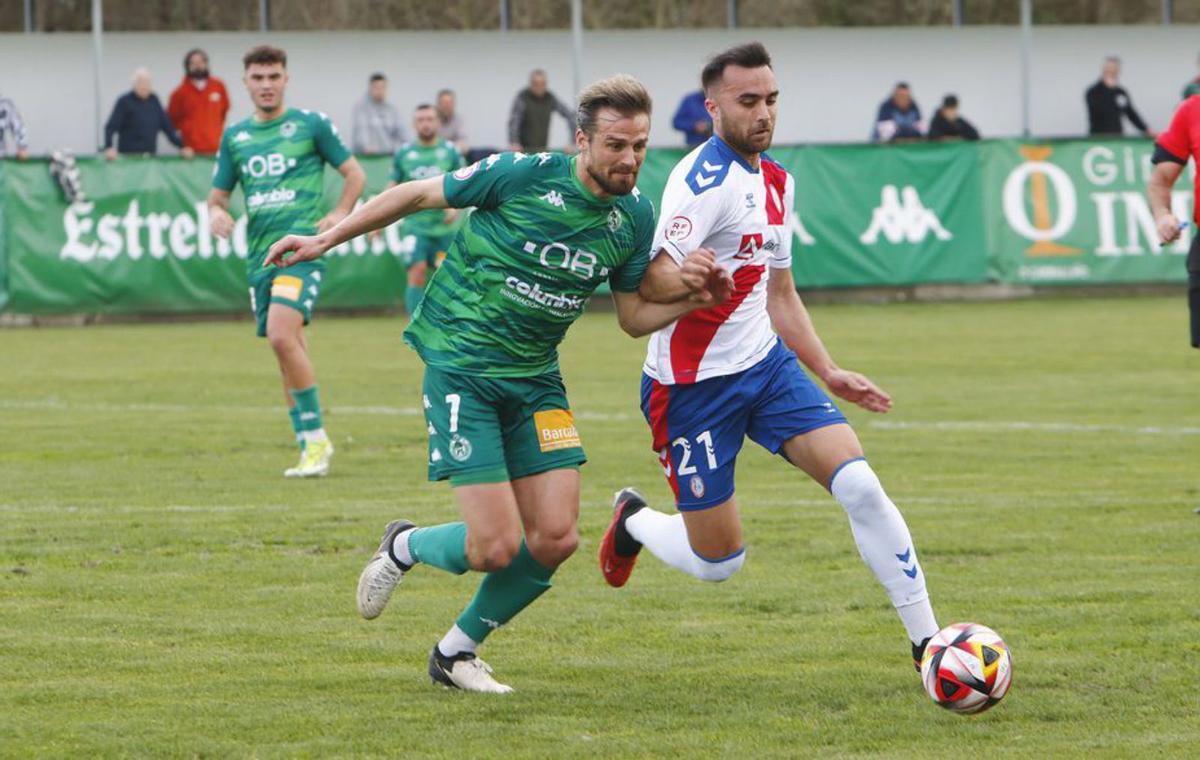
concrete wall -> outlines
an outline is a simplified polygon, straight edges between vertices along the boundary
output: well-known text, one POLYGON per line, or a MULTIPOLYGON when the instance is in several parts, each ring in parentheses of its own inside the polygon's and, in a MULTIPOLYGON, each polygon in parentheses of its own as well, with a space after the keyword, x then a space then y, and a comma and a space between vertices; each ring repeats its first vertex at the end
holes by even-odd
MULTIPOLYGON (((772 51, 782 92, 777 142, 865 141, 876 109, 897 79, 909 80, 926 115, 931 115, 944 92, 957 92, 964 112, 987 136, 1017 136, 1021 126, 1019 30, 1013 27, 917 28, 598 32, 585 35, 584 82, 618 71, 641 77, 658 100, 651 142, 671 146, 679 140, 668 124, 680 95, 694 87, 704 56, 735 42, 760 38, 772 51)), ((288 49, 292 79, 287 102, 328 112, 347 134, 352 104, 363 95, 367 74, 380 69, 392 78, 392 100, 405 111, 446 85, 459 91, 460 107, 475 145, 505 145, 504 125, 511 99, 534 66, 548 70, 552 90, 568 99, 572 80, 570 36, 564 32, 456 33, 340 32, 332 33, 118 33, 104 36, 102 117, 128 85, 130 73, 138 64, 151 67, 163 103, 181 75, 181 55, 192 45, 209 49, 214 71, 230 85, 235 120, 249 114, 249 102, 239 83, 241 54, 251 45, 266 40, 288 49)), ((1034 35, 1032 129, 1036 135, 1079 135, 1087 129, 1082 90, 1097 78, 1102 56, 1114 52, 1125 59, 1124 83, 1152 128, 1165 127, 1184 83, 1194 75, 1200 26, 1037 27, 1034 35)), ((75 34, 0 34, 0 93, 12 97, 27 120, 35 153, 62 146, 89 153, 97 142, 90 35, 75 34)), ((551 138, 566 142, 565 127, 555 125, 551 138)))

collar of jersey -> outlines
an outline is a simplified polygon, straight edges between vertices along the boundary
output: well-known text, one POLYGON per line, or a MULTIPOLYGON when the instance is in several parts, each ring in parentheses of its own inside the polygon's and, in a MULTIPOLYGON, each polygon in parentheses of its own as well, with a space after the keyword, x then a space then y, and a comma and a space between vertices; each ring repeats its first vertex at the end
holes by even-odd
MULTIPOLYGON (((758 174, 758 169, 753 168, 746 160, 722 139, 715 134, 710 138, 710 142, 716 149, 721 156, 737 163, 743 167, 749 173, 754 174, 758 174)), ((760 154, 760 163, 762 158, 766 154, 760 154)))
POLYGON ((597 196, 584 184, 580 180, 576 171, 576 166, 577 156, 570 157, 568 166, 571 179, 573 183, 587 201, 595 205, 603 207, 610 207, 616 204, 617 200, 616 196, 608 200, 601 199, 597 196))
POLYGON ((291 115, 293 109, 289 107, 285 107, 284 112, 279 116, 273 119, 266 121, 257 121, 252 114, 249 118, 250 124, 255 127, 269 127, 277 124, 291 115))

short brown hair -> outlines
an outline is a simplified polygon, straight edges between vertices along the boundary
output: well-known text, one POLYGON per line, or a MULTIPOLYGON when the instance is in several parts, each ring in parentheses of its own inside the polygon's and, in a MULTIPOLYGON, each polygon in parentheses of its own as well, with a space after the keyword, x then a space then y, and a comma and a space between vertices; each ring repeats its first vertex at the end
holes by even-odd
POLYGON ((287 54, 283 49, 268 45, 260 45, 252 48, 244 55, 243 59, 244 69, 248 69, 250 65, 257 64, 261 64, 268 65, 277 63, 282 65, 285 69, 287 65, 287 54))
POLYGON ((652 101, 647 90, 638 80, 628 75, 619 74, 591 84, 582 91, 579 96, 576 118, 578 128, 590 136, 594 134, 599 111, 604 108, 610 108, 627 117, 642 114, 651 115, 652 101))
POLYGON ((722 78, 725 68, 731 65, 746 68, 772 67, 770 55, 764 46, 759 42, 752 42, 730 48, 712 57, 703 68, 701 76, 702 88, 707 92, 711 86, 719 82, 722 78))

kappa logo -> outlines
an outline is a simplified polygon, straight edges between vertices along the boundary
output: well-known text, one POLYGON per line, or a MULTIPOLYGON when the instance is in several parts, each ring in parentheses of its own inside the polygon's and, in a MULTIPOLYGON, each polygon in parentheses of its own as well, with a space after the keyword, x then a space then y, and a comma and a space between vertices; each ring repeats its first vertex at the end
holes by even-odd
POLYGON ((938 240, 945 241, 952 239, 952 234, 945 229, 934 211, 925 207, 915 187, 906 185, 901 191, 894 185, 887 185, 882 188, 880 205, 874 210, 870 226, 860 237, 861 243, 875 245, 881 234, 891 243, 921 243, 932 232, 938 240))
POLYGON ((734 255, 734 259, 750 260, 763 246, 763 237, 762 233, 753 233, 749 234, 743 234, 739 246, 738 253, 734 255))
POLYGON ((480 616, 479 620, 490 628, 494 630, 500 628, 502 624, 495 620, 480 616))
POLYGON ((565 202, 561 194, 555 190, 551 190, 540 198, 551 205, 561 209, 565 209, 565 202))
POLYGON ((250 141, 252 138, 249 132, 245 130, 243 130, 234 135, 233 142, 237 143, 250 141))

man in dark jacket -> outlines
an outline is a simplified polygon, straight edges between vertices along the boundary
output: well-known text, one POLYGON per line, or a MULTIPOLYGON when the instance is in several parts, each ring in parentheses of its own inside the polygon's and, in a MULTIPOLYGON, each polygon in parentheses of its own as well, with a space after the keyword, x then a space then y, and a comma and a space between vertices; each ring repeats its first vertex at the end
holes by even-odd
POLYGON ((544 151, 549 143, 549 123, 552 113, 558 113, 568 121, 568 144, 573 144, 576 125, 574 111, 564 104, 552 93, 548 91, 546 73, 539 69, 531 72, 528 87, 518 93, 513 103, 508 124, 508 134, 511 150, 530 153, 544 151))
POLYGON ((1148 137, 1155 137, 1155 132, 1149 128, 1135 109, 1126 90, 1119 85, 1120 59, 1112 55, 1104 60, 1101 79, 1088 89, 1085 96, 1089 120, 1089 136, 1119 136, 1123 134, 1122 114, 1141 132, 1148 137))
POLYGON ((706 141, 712 134, 712 119, 705 106, 705 95, 701 89, 684 96, 679 105, 673 117, 673 128, 684 133, 687 147, 693 147, 706 141))
POLYGON ((895 87, 891 96, 880 105, 871 138, 873 142, 886 142, 894 140, 916 139, 923 136, 920 109, 913 99, 908 84, 900 81, 895 87))
POLYGON ((191 158, 194 154, 191 148, 184 147, 180 136, 171 122, 157 97, 152 91, 150 73, 146 68, 140 68, 134 72, 133 88, 118 99, 105 126, 105 156, 110 160, 115 159, 118 154, 155 154, 157 150, 157 137, 160 130, 175 145, 181 148, 181 156, 191 158), (117 145, 113 145, 113 136, 117 137, 117 145))
POLYGON ((980 136, 975 127, 959 114, 957 95, 947 94, 932 121, 928 135, 931 140, 949 140, 953 139, 974 140, 979 140, 980 136))

